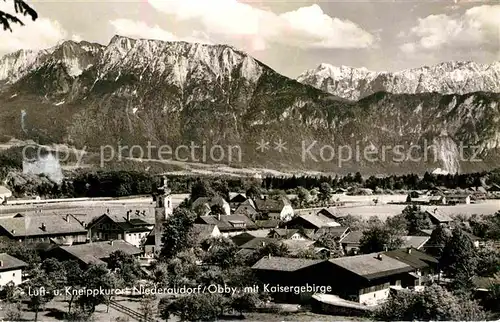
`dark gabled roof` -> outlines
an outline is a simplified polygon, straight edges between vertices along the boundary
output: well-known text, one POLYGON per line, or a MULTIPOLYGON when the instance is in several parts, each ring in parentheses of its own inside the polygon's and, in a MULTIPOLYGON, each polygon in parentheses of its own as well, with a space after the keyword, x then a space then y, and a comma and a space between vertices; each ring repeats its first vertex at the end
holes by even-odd
POLYGON ((402 248, 395 250, 384 252, 385 255, 400 261, 409 265, 416 269, 421 269, 429 266, 429 264, 437 264, 438 260, 435 258, 414 248, 402 248), (410 252, 407 251, 410 249, 410 252))
POLYGON ((307 222, 311 225, 319 229, 323 227, 337 227, 341 224, 338 223, 334 220, 320 213, 316 213, 318 214, 307 214, 296 217, 301 219, 307 222))
POLYGON ((230 200, 231 203, 241 203, 247 200, 246 196, 240 193, 241 194, 238 194, 232 198, 230 200))
POLYGON ((374 253, 370 254, 343 257, 329 260, 330 263, 349 271, 354 274, 364 278, 370 280, 393 275, 412 271, 414 268, 407 264, 395 259, 381 253, 374 253), (380 259, 377 257, 380 256, 380 259))
POLYGON ((251 205, 247 203, 242 203, 235 209, 234 214, 246 215, 248 216, 257 215, 258 213, 255 208, 251 205))
POLYGON ((67 234, 82 234, 87 233, 87 230, 73 217, 69 215, 31 215, 30 216, 26 216, 14 218, 4 218, 0 219, 0 225, 8 234, 14 238, 18 238, 34 236, 45 236, 67 234))
POLYGON ((28 264, 23 261, 12 256, 6 253, 0 253, 0 261, 1 265, 0 267, 0 271, 6 271, 20 269, 28 266, 28 264))
POLYGON ((255 250, 267 244, 275 243, 278 244, 278 242, 276 239, 264 237, 256 237, 239 246, 239 247, 243 249, 251 249, 255 250))
POLYGON ((296 258, 274 257, 264 257, 251 267, 254 270, 267 270, 288 272, 292 272, 296 271, 324 262, 324 260, 320 260, 304 259, 296 258))
POLYGON ((285 206, 291 204, 287 201, 286 197, 281 197, 274 199, 276 198, 257 199, 254 201, 256 209, 260 212, 281 212, 282 210, 285 206))
POLYGON ((196 219, 197 223, 207 224, 212 225, 216 225, 221 232, 234 231, 242 230, 247 229, 251 230, 253 229, 257 229, 257 227, 251 219, 246 216, 233 214, 234 215, 221 215, 219 218, 215 216, 201 216, 196 219), (238 227, 239 223, 244 223, 246 227, 238 227))
POLYGON ((126 216, 121 216, 114 214, 103 214, 103 215, 94 219, 88 226, 90 228, 97 224, 97 223, 105 218, 108 218, 117 225, 124 231, 131 232, 147 231, 151 230, 151 226, 155 224, 154 223, 147 221, 145 216, 139 215, 131 214, 128 221, 126 216))
POLYGON ((115 240, 113 241, 109 241, 95 242, 70 246, 60 246, 59 249, 60 249, 74 256, 74 257, 87 264, 98 263, 102 263, 104 259, 106 259, 114 252, 119 250, 124 252, 130 255, 138 255, 142 252, 140 249, 127 242, 123 240, 115 240))
POLYGON ((232 237, 231 238, 232 242, 238 246, 240 246, 257 237, 253 235, 246 232, 239 234, 232 237))
POLYGON ((200 197, 193 202, 192 207, 194 209, 201 205, 205 205, 205 204, 211 207, 215 205, 219 205, 223 207, 227 204, 228 204, 226 200, 219 196, 215 196, 217 197, 200 197))
POLYGON ((270 229, 271 228, 275 228, 279 227, 280 221, 281 220, 274 219, 271 219, 267 220, 256 220, 255 223, 259 228, 266 228, 270 229))
POLYGON ((322 214, 325 216, 336 220, 341 218, 346 217, 346 215, 342 213, 340 213, 336 207, 328 207, 320 210, 317 212, 322 214))
POLYGON ((361 239, 363 235, 363 232, 361 231, 352 231, 348 233, 346 237, 341 240, 341 243, 352 244, 359 244, 361 239))
POLYGON ((202 224, 194 224, 193 227, 193 233, 201 239, 203 240, 212 237, 213 230, 217 227, 216 225, 202 224))
POLYGON ((431 211, 427 210, 426 212, 431 219, 436 219, 434 220, 440 223, 446 223, 454 221, 452 219, 452 218, 447 215, 436 209, 435 209, 431 211))

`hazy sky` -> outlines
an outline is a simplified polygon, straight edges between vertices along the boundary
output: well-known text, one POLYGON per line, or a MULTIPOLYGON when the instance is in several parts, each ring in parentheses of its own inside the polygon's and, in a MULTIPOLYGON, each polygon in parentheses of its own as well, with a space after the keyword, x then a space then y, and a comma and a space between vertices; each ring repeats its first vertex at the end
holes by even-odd
MULTIPOLYGON (((450 60, 472 60, 484 63, 500 60, 500 0, 477 1, 471 0, 404 1, 350 0, 325 1, 193 0, 67 1, 26 0, 37 9, 41 18, 34 23, 25 18, 26 27, 15 26, 13 33, 0 32, 0 55, 22 48, 36 49, 50 47, 62 39, 85 40, 106 44, 114 34, 140 38, 195 41, 229 44, 247 52, 279 72, 294 78, 307 69, 316 67, 320 63, 364 67, 374 70, 396 70, 433 64, 450 60)), ((8 4, 0 0, 0 9, 12 9, 10 0, 8 4)))

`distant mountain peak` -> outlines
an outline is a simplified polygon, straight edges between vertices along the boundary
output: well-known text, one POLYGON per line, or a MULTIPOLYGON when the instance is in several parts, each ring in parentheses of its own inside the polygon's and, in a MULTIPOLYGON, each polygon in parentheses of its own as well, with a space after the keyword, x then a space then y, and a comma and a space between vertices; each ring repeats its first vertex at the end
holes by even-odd
POLYGON ((363 68, 344 66, 337 67, 326 63, 321 63, 314 69, 307 70, 298 77, 298 81, 346 99, 355 100, 368 96, 376 92, 383 91, 399 94, 407 94, 431 92, 438 92, 442 94, 462 94, 480 91, 500 92, 500 62, 495 62, 489 65, 481 64, 471 61, 449 61, 430 66, 424 66, 395 72, 373 71, 363 68))

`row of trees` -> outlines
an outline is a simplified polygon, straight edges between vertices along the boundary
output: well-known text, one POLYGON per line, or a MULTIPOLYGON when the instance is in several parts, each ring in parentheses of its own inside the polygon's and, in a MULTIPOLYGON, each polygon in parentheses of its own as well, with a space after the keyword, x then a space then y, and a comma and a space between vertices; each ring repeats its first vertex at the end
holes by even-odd
POLYGON ((0 246, 0 252, 6 252, 28 263, 28 268, 25 274, 30 277, 22 286, 22 292, 12 283, 6 285, 0 293, 0 299, 8 303, 15 309, 9 311, 8 320, 16 321, 21 319, 20 305, 23 300, 27 300, 28 308, 35 312, 35 321, 37 321, 39 312, 58 295, 65 296, 68 303, 68 310, 64 315, 65 320, 78 321, 89 320, 95 311, 97 306, 101 304, 109 304, 114 295, 112 293, 106 294, 78 294, 74 291, 85 289, 94 290, 100 288, 110 290, 132 286, 144 275, 136 259, 120 250, 111 254, 107 264, 97 264, 84 268, 75 260, 62 261, 52 258, 48 258, 42 261, 36 250, 21 243, 8 243, 0 246), (65 292, 66 287, 70 289, 71 295, 66 297, 65 292))

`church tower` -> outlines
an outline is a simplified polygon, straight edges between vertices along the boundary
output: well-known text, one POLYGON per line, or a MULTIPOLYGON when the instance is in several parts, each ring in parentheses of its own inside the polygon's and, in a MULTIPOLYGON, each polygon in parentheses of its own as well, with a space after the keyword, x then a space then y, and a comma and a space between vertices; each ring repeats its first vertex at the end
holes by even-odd
POLYGON ((170 215, 172 214, 173 210, 171 195, 171 191, 168 186, 168 181, 166 177, 163 177, 162 181, 162 185, 156 188, 156 190, 153 194, 153 200, 155 203, 155 224, 154 228, 155 240, 155 252, 159 252, 161 247, 161 241, 163 229, 163 224, 170 215))

